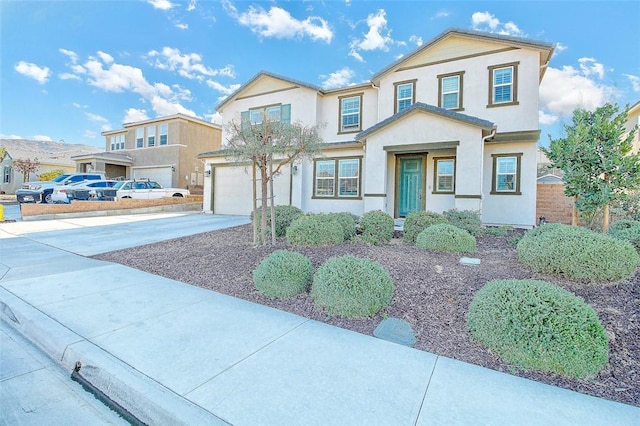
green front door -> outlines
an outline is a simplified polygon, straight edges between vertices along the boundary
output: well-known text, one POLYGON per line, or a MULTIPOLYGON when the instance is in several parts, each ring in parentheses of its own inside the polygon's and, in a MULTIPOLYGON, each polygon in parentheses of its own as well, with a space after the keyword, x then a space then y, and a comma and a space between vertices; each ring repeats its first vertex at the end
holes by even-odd
POLYGON ((423 176, 423 157, 412 158, 400 158, 399 170, 398 205, 398 216, 402 217, 406 217, 411 211, 422 210, 423 176))

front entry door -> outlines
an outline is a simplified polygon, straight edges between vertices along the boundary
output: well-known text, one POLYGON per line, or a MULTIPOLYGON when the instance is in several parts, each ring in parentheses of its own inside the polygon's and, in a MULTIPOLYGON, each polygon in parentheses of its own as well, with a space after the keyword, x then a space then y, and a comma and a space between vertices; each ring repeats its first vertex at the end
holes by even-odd
POLYGON ((424 179, 423 174, 423 157, 412 157, 410 158, 400 158, 399 168, 398 209, 398 216, 402 217, 406 217, 411 211, 422 210, 423 183, 424 179))

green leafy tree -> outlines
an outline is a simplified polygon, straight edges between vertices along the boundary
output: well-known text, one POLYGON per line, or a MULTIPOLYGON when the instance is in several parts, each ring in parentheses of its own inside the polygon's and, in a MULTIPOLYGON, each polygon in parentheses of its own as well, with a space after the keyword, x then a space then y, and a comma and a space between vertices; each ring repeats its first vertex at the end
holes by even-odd
POLYGON ((39 180, 42 181, 48 181, 52 180, 58 176, 59 176, 65 173, 66 172, 62 169, 55 169, 47 172, 41 173, 39 176, 39 180))
POLYGON ((0 162, 2 162, 6 157, 8 153, 6 147, 2 146, 0 146, 0 162))
MULTIPOLYGON (((265 113, 261 123, 253 123, 243 118, 240 122, 232 121, 226 126, 230 136, 227 142, 227 158, 240 162, 250 162, 252 166, 254 191, 254 199, 257 199, 257 181, 260 182, 261 218, 260 234, 258 239, 256 223, 254 226, 254 243, 259 244, 266 244, 267 236, 267 215, 268 202, 271 197, 271 216, 275 218, 273 195, 273 179, 280 174, 283 167, 297 159, 306 158, 311 158, 319 153, 323 141, 318 132, 320 126, 306 126, 301 123, 291 123, 280 121, 269 120, 265 113)), ((271 240, 275 245, 275 221, 272 221, 271 240)), ((257 206, 254 202, 254 218, 257 206)))
POLYGON ((28 158, 26 160, 20 159, 14 159, 12 163, 13 167, 22 173, 23 178, 23 182, 28 182, 30 173, 35 173, 40 165, 38 158, 37 157, 32 160, 28 158))
MULTIPOLYGON (((582 109, 575 110, 571 124, 565 126, 566 138, 551 140, 549 148, 543 150, 551 162, 552 167, 556 167, 564 171, 565 195, 574 198, 576 210, 585 215, 593 217, 601 209, 603 213, 603 232, 608 233, 609 217, 609 207, 612 202, 626 199, 628 191, 640 188, 640 154, 632 154, 633 140, 637 125, 625 136, 625 123, 627 119, 628 106, 621 114, 617 105, 606 104, 592 112, 582 109)), ((577 214, 574 213, 573 225, 577 225, 577 214)))

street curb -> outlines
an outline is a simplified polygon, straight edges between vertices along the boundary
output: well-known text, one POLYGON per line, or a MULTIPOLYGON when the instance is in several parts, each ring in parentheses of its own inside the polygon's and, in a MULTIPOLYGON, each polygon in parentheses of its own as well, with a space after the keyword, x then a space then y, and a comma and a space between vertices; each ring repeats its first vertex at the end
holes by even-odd
POLYGON ((202 211, 202 203, 184 203, 182 204, 174 204, 136 208, 105 210, 99 210, 78 212, 58 213, 53 213, 34 215, 21 216, 22 221, 29 221, 50 220, 89 217, 113 216, 139 214, 175 212, 187 212, 202 211))
POLYGON ((36 308, 11 293, 0 286, 0 319, 21 334, 39 348, 70 374, 79 366, 78 374, 112 400, 146 424, 196 425, 230 425, 228 423, 165 387, 81 336, 73 332, 36 308))

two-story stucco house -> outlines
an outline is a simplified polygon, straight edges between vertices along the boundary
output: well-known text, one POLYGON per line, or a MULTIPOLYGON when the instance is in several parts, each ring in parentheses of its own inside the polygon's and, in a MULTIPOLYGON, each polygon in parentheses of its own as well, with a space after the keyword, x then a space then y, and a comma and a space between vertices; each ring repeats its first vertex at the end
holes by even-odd
MULTIPOLYGON (((627 120, 625 124, 625 134, 628 135, 637 125, 640 129, 640 100, 633 105, 628 110, 627 120)), ((640 152, 640 130, 635 132, 633 143, 633 148, 632 152, 636 153, 640 152)))
POLYGON ((106 151, 94 154, 74 156, 78 172, 101 171, 111 178, 148 178, 157 182, 166 187, 175 187, 188 188, 195 193, 201 191, 204 179, 204 164, 196 155, 206 150, 220 149, 222 129, 216 124, 182 114, 174 115, 125 124, 122 129, 102 132, 106 139, 106 151))
MULTIPOLYGON (((480 211, 484 224, 507 224, 531 228, 536 222, 536 146, 540 133, 538 120, 539 86, 554 49, 549 43, 452 28, 441 34, 418 49, 378 72, 366 83, 330 90, 326 90, 269 72, 261 72, 217 106, 224 123, 243 119, 260 120, 265 111, 274 119, 296 121, 309 125, 327 124, 320 130, 324 143, 323 156, 293 165, 274 180, 276 204, 292 204, 307 212, 349 212, 358 215, 378 208, 399 219, 414 210, 444 211, 451 209, 480 211)), ((252 208, 252 190, 250 172, 226 159, 221 150, 199 154, 207 165, 204 192, 204 211, 229 214, 248 214, 252 208)))

